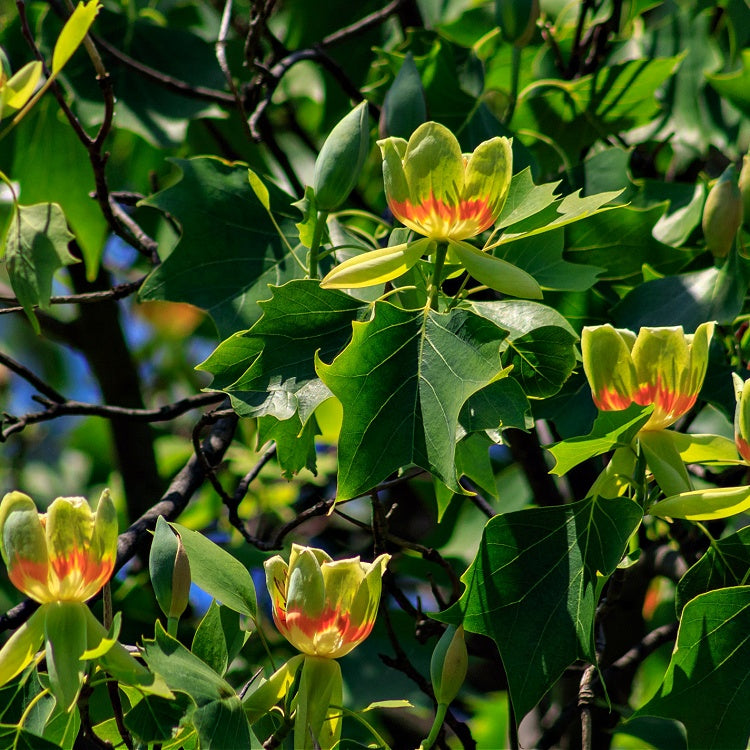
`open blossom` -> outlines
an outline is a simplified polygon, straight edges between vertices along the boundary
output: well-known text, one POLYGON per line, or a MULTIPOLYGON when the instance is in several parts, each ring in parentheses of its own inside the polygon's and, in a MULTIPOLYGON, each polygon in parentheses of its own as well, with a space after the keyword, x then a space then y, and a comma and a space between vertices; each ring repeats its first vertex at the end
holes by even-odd
POLYGON ((57 498, 49 507, 47 513, 40 514, 31 498, 20 492, 12 492, 5 495, 0 506, 0 548, 11 582, 22 592, 39 603, 60 602, 84 602, 96 594, 111 577, 116 557, 118 527, 115 509, 108 492, 104 491, 94 514, 85 498, 57 498))
POLYGON ((386 198, 393 215, 406 226, 418 233, 437 241, 458 241, 473 237, 494 225, 503 207, 511 181, 512 157, 510 141, 503 137, 495 137, 480 144, 472 154, 462 154, 458 141, 450 130, 436 122, 427 122, 415 130, 408 142, 401 138, 392 137, 378 141, 383 157, 383 169, 386 198))
POLYGON ((623 410, 634 403, 641 405, 654 404, 654 411, 642 430, 656 430, 666 428, 691 409, 703 384, 708 364, 708 350, 714 327, 714 323, 702 323, 691 336, 684 334, 682 327, 642 327, 637 335, 632 331, 605 325, 584 328, 581 341, 584 367, 596 406, 603 411, 623 410))
POLYGON ((750 380, 744 381, 737 375, 733 373, 736 401, 736 407, 734 421, 734 430, 735 444, 739 453, 746 462, 750 463, 750 380))
POLYGON ((278 554, 265 562, 267 586, 272 599, 274 621, 278 629, 298 650, 308 655, 335 659, 348 653, 369 635, 374 624, 381 592, 383 574, 390 556, 381 554, 373 563, 362 563, 358 557, 333 561, 324 551, 294 544, 288 565, 278 554))

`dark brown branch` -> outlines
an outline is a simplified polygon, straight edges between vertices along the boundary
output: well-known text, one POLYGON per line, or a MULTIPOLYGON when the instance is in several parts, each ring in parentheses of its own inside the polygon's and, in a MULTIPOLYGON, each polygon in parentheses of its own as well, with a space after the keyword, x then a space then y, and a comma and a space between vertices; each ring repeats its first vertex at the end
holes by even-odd
POLYGON ((227 82, 227 84, 234 98, 235 106, 239 111, 241 124, 248 141, 252 141, 252 136, 247 121, 247 117, 241 95, 236 85, 227 61, 226 52, 226 41, 228 33, 232 11, 232 0, 225 0, 225 4, 222 17, 218 39, 215 47, 217 60, 227 82))
POLYGON ((234 107, 236 103, 234 96, 229 93, 200 86, 196 86, 159 71, 146 65, 131 57, 100 37, 94 36, 95 43, 112 57, 122 64, 138 73, 147 79, 162 86, 168 90, 187 97, 211 102, 226 106, 234 107))
POLYGON ((117 559, 115 569, 118 570, 138 553, 149 545, 150 537, 147 532, 154 529, 159 516, 163 516, 166 520, 175 520, 185 508, 193 495, 207 478, 204 462, 212 469, 219 465, 233 438, 238 418, 233 413, 219 419, 213 427, 201 447, 202 461, 194 454, 173 480, 159 502, 150 508, 139 518, 119 537, 117 559))
MULTIPOLYGON (((107 290, 77 294, 54 296, 50 298, 50 304, 54 305, 67 304, 82 304, 95 303, 107 300, 118 300, 129 296, 138 291, 146 278, 142 277, 136 281, 118 284, 107 290)), ((23 312, 24 308, 18 303, 18 299, 14 296, 0 294, 0 303, 9 303, 12 307, 0 308, 0 314, 23 312)), ((34 309, 38 309, 38 305, 34 305, 34 309)))
POLYGON ((58 405, 66 401, 65 397, 45 382, 26 367, 9 356, 0 352, 0 363, 24 379, 39 392, 58 405))
MULTIPOLYGON (((416 552, 422 556, 427 561, 435 563, 445 571, 451 584, 451 603, 460 599, 462 587, 458 576, 453 568, 436 549, 392 535, 386 528, 382 534, 383 540, 393 545, 416 552)), ((370 525, 352 517, 338 509, 334 509, 335 513, 348 522, 364 530, 372 533, 373 529, 370 525)))
MULTIPOLYGON (((291 52, 277 62, 269 69, 261 68, 264 73, 262 77, 266 87, 266 93, 263 99, 259 102, 250 116, 248 123, 253 140, 263 142, 263 136, 261 122, 276 90, 282 78, 291 67, 303 60, 314 60, 322 64, 336 80, 347 95, 356 101, 364 100, 362 93, 352 82, 344 69, 325 52, 327 48, 348 40, 380 24, 399 10, 406 0, 393 0, 388 5, 343 29, 326 36, 317 44, 312 47, 291 52)), ((370 105, 373 116, 380 116, 377 107, 370 105)))
POLYGON ((6 421, 11 421, 11 425, 0 433, 0 442, 4 442, 11 435, 21 431, 29 424, 52 420, 62 416, 97 416, 112 420, 123 419, 150 423, 171 420, 193 409, 217 403, 225 398, 223 394, 211 393, 202 393, 153 409, 142 409, 122 407, 103 404, 96 404, 65 400, 61 402, 38 398, 34 399, 48 407, 44 411, 26 414, 16 418, 6 416, 6 421))
POLYGON ((320 47, 325 47, 332 46, 347 40, 354 36, 361 34, 385 21, 389 17, 398 11, 405 2, 405 0, 393 0, 389 4, 354 23, 327 36, 320 43, 320 47))

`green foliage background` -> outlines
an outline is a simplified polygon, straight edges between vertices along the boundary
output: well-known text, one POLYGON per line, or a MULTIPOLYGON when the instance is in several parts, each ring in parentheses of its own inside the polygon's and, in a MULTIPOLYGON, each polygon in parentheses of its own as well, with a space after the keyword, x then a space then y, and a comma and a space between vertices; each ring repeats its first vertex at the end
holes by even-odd
MULTIPOLYGON (((263 559, 295 542, 325 548, 333 557, 393 555, 373 636, 341 661, 347 709, 360 712, 373 702, 409 699, 411 708, 377 708, 344 721, 345 746, 417 747, 433 721, 428 659, 445 622, 464 623, 468 636, 470 671, 438 742, 447 747, 746 748, 750 734, 747 716, 747 583, 750 561, 744 514, 701 524, 644 514, 644 502, 587 496, 612 450, 629 444, 647 417, 641 408, 598 418, 579 360, 582 326, 608 323, 629 328, 718 322, 699 404, 674 430, 717 435, 725 441, 681 450, 697 489, 747 484, 747 469, 732 452, 734 401, 731 373, 748 373, 749 215, 726 259, 710 254, 700 225, 709 188, 730 163, 739 168, 750 144, 750 6, 747 1, 543 0, 528 43, 514 47, 497 27, 495 2, 461 0, 233 2, 106 0, 92 29, 93 53, 81 46, 45 95, 15 126, 8 115, 0 123, 0 168, 11 184, 0 188, 0 236, 5 237, 0 278, 0 489, 26 491, 43 507, 60 494, 93 497, 109 486, 118 505, 125 564, 112 583, 113 608, 122 613, 122 642, 144 643, 148 667, 171 675, 176 701, 120 690, 125 726, 138 747, 257 747, 280 729, 275 716, 249 723, 242 704, 243 685, 295 653, 274 630, 260 583, 263 559), (513 137, 514 176, 491 253, 534 276, 544 292, 535 302, 483 289, 460 300, 460 279, 447 279, 435 310, 425 304, 431 264, 425 260, 389 285, 357 290, 324 289, 305 272, 316 216, 309 208, 315 160, 332 127, 362 98, 369 102, 369 149, 354 191, 326 223, 320 274, 366 250, 407 241, 386 208, 377 137, 407 136, 426 119, 447 125, 467 153, 492 136, 513 137), (183 525, 198 587, 174 640, 165 630, 148 575, 149 532, 160 514, 183 525), (212 582, 211 565, 226 565, 187 530, 214 540, 253 576, 212 582), (259 638, 254 625, 253 579, 259 590, 259 638)), ((0 747, 84 747, 77 742, 125 741, 103 686, 69 716, 40 694, 45 679, 29 672, 0 690, 0 747)), ((40 55, 48 61, 69 9, 63 2, 0 3, 0 43, 7 74, 40 55)), ((9 636, 31 613, 1 571, 0 628, 9 636)))

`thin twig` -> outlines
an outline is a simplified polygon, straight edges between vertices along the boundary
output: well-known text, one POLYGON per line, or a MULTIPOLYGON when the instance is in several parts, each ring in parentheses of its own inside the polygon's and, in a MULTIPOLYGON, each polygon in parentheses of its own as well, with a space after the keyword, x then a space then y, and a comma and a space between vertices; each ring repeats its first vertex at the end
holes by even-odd
MULTIPOLYGON (((118 284, 107 290, 77 294, 54 296, 50 298, 49 304, 55 305, 66 304, 80 304, 95 303, 107 300, 118 300, 129 296, 138 291, 146 278, 142 277, 136 281, 118 284)), ((0 308, 0 314, 21 312, 25 309, 19 304, 17 297, 0 293, 0 303, 13 305, 9 307, 0 308)), ((38 305, 33 305, 34 309, 38 309, 38 305)))
MULTIPOLYGON (((23 430, 27 425, 55 419, 64 416, 99 416, 110 420, 121 419, 151 423, 171 420, 191 410, 219 402, 224 399, 224 394, 216 393, 203 393, 182 399, 176 402, 152 409, 130 408, 104 404, 96 404, 65 400, 59 401, 36 397, 35 400, 48 406, 44 411, 30 413, 17 417, 5 415, 4 420, 11 423, 0 434, 0 442, 4 442, 10 436, 23 430)), ((0 355, 1 362, 4 355, 0 355)))
POLYGON ((229 29, 232 12, 232 0, 226 0, 222 16, 218 38, 215 47, 216 57, 220 67, 234 98, 236 107, 239 111, 242 127, 248 141, 252 141, 252 135, 247 122, 247 117, 241 95, 236 85, 227 61, 226 54, 226 42, 229 29))
POLYGON ((41 394, 45 396, 55 403, 60 404, 66 401, 65 397, 59 392, 36 375, 26 367, 8 355, 4 354, 0 351, 0 363, 21 377, 31 385, 41 394))
POLYGON ((166 89, 184 96, 228 106, 234 107, 236 103, 234 96, 229 93, 201 86, 195 86, 150 67, 129 56, 100 37, 94 36, 96 44, 118 61, 127 67, 135 71, 147 79, 162 86, 166 89))

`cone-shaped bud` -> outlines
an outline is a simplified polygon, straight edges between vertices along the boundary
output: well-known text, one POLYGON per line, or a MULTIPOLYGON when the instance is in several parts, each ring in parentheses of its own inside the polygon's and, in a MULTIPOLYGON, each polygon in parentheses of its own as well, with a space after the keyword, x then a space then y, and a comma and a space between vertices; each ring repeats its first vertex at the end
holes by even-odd
POLYGON ((463 626, 448 626, 436 645, 431 661, 431 680, 437 703, 447 705, 451 703, 458 693, 464 681, 468 665, 468 655, 464 637, 464 631, 463 626))
POLYGON ((738 451, 742 457, 746 462, 750 463, 750 380, 744 381, 737 374, 733 373, 736 401, 736 407, 734 421, 734 429, 735 443, 738 451))
POLYGON ((737 182, 737 173, 734 165, 729 165, 709 192, 705 203, 702 221, 702 227, 707 247, 716 258, 724 258, 729 254, 743 219, 743 197, 737 182))
POLYGON ((355 186, 369 149, 369 130, 367 102, 363 101, 337 124, 326 139, 315 163, 313 185, 317 207, 323 211, 333 211, 345 201, 355 186))
POLYGON ((334 562, 324 551, 294 544, 288 565, 278 554, 265 562, 266 582, 272 600, 274 620, 280 632, 300 651, 308 655, 335 658, 345 655, 368 636, 374 624, 382 587, 382 577, 390 555, 381 555, 372 563, 362 563, 358 557, 334 562))
POLYGON ((480 144, 472 154, 462 154, 458 141, 450 130, 436 122, 427 122, 417 128, 408 141, 394 137, 378 141, 382 154, 386 198, 393 215, 406 226, 418 233, 437 241, 462 240, 475 236, 494 225, 503 207, 511 181, 512 155, 510 140, 498 136, 480 144))
POLYGON ((637 336, 631 331, 606 325, 584 328, 581 341, 584 369, 597 407, 604 412, 622 410, 634 403, 645 406, 653 403, 655 410, 642 430, 665 429, 692 408, 705 378, 708 361, 708 350, 714 327, 713 322, 701 324, 692 335, 684 334, 682 327, 641 328, 637 336))
POLYGON ((149 559, 150 576, 156 597, 162 611, 170 618, 179 618, 187 607, 191 583, 191 575, 189 561, 181 539, 169 526, 161 515, 157 521, 149 559))
POLYGON ((117 546, 117 523, 116 512, 108 491, 104 490, 94 514, 84 497, 58 498, 50 505, 47 514, 39 514, 31 498, 21 492, 12 492, 5 495, 0 506, 0 549, 12 583, 25 594, 40 603, 67 601, 83 602, 95 595, 110 578, 114 569, 117 546))
POLYGON ((495 20, 505 41, 519 47, 525 46, 532 38, 536 24, 540 14, 539 0, 495 0, 495 20))
POLYGON ((738 186, 742 197, 744 222, 746 227, 750 228, 750 152, 743 157, 742 166, 739 177, 738 186))

